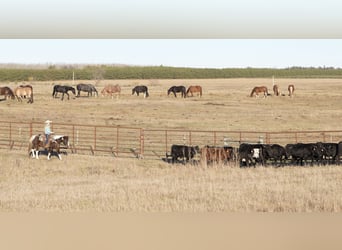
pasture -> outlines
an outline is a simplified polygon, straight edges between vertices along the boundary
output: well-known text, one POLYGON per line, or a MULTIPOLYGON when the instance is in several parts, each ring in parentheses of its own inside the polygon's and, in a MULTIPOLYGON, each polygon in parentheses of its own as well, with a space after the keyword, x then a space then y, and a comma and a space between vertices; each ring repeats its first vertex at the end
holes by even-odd
MULTIPOLYGON (((130 159, 98 156, 67 154, 60 162, 56 157, 48 161, 44 156, 39 160, 29 159, 26 150, 1 150, 0 185, 0 211, 80 211, 84 210, 107 211, 302 211, 342 211, 341 188, 342 170, 340 166, 290 167, 281 168, 261 167, 240 170, 236 165, 210 167, 202 165, 196 166, 171 165, 162 161, 130 159)), ((44 121, 48 119, 54 122, 82 124, 125 126, 141 128, 235 131, 266 131, 341 130, 342 114, 342 79, 276 79, 276 83, 285 96, 269 96, 265 98, 248 97, 255 86, 266 86, 272 94, 272 78, 264 79, 138 80, 104 80, 95 85, 99 93, 106 84, 118 84, 121 88, 120 98, 82 96, 75 99, 71 93, 70 100, 52 97, 53 84, 71 85, 71 81, 51 82, 32 82, 35 101, 31 104, 14 100, 0 100, 1 120, 41 122, 43 132, 44 121), (167 96, 167 90, 173 85, 200 85, 203 89, 203 97, 176 98, 172 95, 167 96), (132 95, 132 88, 137 85, 146 85, 149 89, 149 97, 132 95), (287 87, 290 83, 294 84, 295 90, 293 99, 288 96, 287 87)), ((1 86, 15 87, 20 84, 3 82, 1 86)), ((91 81, 81 81, 87 83, 94 83, 91 81)))

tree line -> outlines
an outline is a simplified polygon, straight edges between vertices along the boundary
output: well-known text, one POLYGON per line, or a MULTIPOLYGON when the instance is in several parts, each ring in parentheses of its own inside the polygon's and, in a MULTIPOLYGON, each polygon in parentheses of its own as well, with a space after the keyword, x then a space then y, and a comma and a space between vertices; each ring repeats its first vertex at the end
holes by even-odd
POLYGON ((280 69, 268 68, 226 68, 222 69, 210 68, 187 68, 177 67, 155 66, 111 66, 101 65, 99 66, 71 67, 49 67, 44 69, 26 68, 0 68, 0 81, 28 81, 32 80, 37 81, 48 81, 69 80, 76 79, 74 80, 121 79, 197 79, 228 78, 265 78, 273 76, 277 78, 342 78, 342 69, 329 67, 329 68, 321 67, 317 68, 311 67, 292 67, 280 69))

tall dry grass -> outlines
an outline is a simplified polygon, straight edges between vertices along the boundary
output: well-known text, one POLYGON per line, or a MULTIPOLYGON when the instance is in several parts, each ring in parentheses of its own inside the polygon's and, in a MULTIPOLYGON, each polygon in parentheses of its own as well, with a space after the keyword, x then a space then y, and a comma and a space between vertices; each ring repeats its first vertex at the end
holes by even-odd
POLYGON ((120 159, 110 157, 70 155, 64 156, 62 162, 55 158, 49 161, 43 156, 38 160, 26 158, 26 154, 18 151, 2 151, 0 158, 1 163, 0 172, 0 211, 99 211, 103 212, 122 211, 163 212, 225 212, 229 211, 292 212, 340 212, 342 208, 342 169, 338 166, 290 167, 279 168, 265 167, 242 169, 232 166, 217 165, 213 166, 199 165, 170 165, 165 163, 148 160, 120 159))

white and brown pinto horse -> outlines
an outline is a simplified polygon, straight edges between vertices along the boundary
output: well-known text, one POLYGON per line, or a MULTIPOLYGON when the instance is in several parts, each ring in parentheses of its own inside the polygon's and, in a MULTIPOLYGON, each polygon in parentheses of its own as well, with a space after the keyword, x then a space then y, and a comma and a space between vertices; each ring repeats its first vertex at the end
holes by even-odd
POLYGON ((259 94, 262 94, 265 99, 269 94, 268 95, 268 91, 267 87, 263 86, 257 86, 255 87, 254 87, 250 95, 250 97, 253 97, 255 94, 255 97, 259 97, 259 94))
POLYGON ((17 98, 18 101, 21 102, 25 98, 29 99, 27 103, 33 103, 33 89, 31 85, 21 85, 16 88, 15 87, 14 93, 17 98))
POLYGON ((295 89, 293 84, 291 84, 288 86, 289 96, 292 97, 295 89))
POLYGON ((103 96, 110 95, 113 99, 113 94, 117 93, 117 99, 120 95, 121 91, 121 87, 117 84, 115 85, 106 85, 101 92, 101 95, 103 96))
POLYGON ((54 135, 49 138, 49 141, 47 145, 45 145, 45 141, 46 141, 45 135, 40 134, 38 135, 32 135, 29 141, 29 145, 28 150, 30 156, 31 154, 33 159, 34 158, 39 159, 39 149, 43 148, 41 149, 47 150, 48 153, 47 158, 49 161, 51 157, 51 153, 52 154, 54 150, 56 152, 59 159, 61 160, 60 150, 61 144, 64 144, 68 149, 69 145, 69 140, 68 136, 60 135, 54 135))

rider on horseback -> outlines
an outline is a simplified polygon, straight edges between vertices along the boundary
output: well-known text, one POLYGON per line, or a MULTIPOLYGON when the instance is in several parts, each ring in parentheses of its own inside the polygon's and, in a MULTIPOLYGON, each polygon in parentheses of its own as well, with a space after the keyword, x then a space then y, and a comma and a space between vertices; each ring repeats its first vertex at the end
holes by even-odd
POLYGON ((50 139, 50 134, 54 133, 51 130, 51 129, 50 125, 52 121, 48 120, 46 120, 45 123, 44 131, 45 137, 45 148, 48 148, 49 147, 49 143, 51 138, 50 139))

